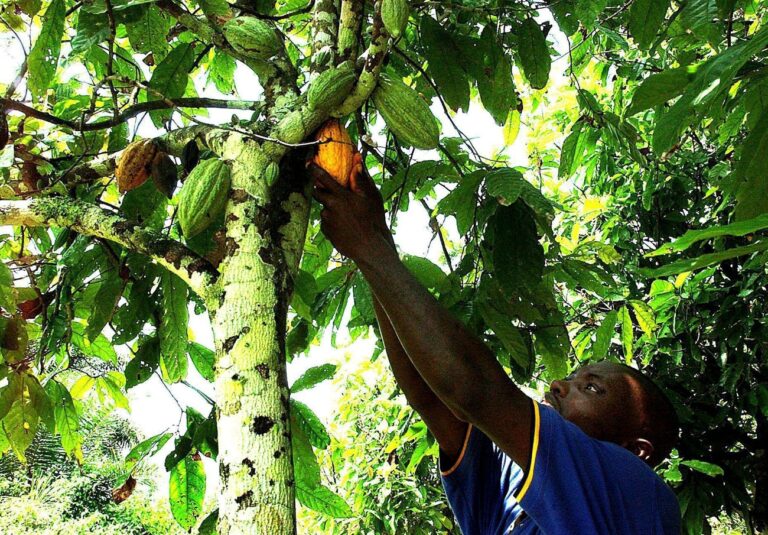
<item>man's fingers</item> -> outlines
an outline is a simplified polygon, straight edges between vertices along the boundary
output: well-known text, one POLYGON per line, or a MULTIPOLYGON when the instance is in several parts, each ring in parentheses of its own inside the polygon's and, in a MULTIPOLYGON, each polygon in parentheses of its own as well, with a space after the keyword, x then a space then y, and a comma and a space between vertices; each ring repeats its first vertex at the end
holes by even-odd
POLYGON ((335 197, 334 193, 322 188, 323 187, 315 186, 312 193, 314 198, 319 202, 325 206, 327 206, 335 197))
POLYGON ((343 187, 334 180, 327 172, 317 165, 311 162, 308 169, 311 177, 317 185, 319 184, 326 189, 337 194, 347 191, 343 187))
POLYGON ((362 159, 358 152, 356 156, 355 166, 350 175, 350 189, 355 192, 371 197, 377 197, 379 194, 378 189, 362 163, 362 159))

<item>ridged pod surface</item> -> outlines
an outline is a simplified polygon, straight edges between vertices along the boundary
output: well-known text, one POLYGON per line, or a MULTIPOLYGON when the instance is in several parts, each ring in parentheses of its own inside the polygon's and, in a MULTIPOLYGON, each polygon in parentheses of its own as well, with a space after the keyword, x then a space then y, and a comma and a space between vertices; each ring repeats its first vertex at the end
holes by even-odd
POLYGON ((153 161, 158 150, 157 146, 152 139, 144 139, 133 142, 126 147, 119 158, 115 173, 117 180, 118 188, 120 192, 127 192, 140 186, 149 178, 153 161))
POLYGON ((243 16, 229 20, 223 27, 224 37, 236 51, 242 54, 260 59, 265 60, 279 53, 283 47, 282 42, 273 28, 269 23, 255 17, 243 16))
POLYGON ((398 38, 402 33, 408 21, 410 13, 409 5, 407 0, 382 0, 381 15, 384 26, 390 35, 394 38, 398 38))
POLYGON ((351 66, 345 64, 338 67, 329 69, 320 74, 314 81, 312 81, 307 92, 307 103, 311 109, 318 109, 324 111, 329 111, 339 106, 349 94, 356 82, 357 78, 354 71, 351 66))
POLYGON ((330 119, 317 132, 316 139, 320 141, 317 152, 312 161, 322 168, 340 184, 346 188, 349 181, 350 175, 360 160, 355 157, 357 150, 345 128, 336 119, 330 119))
POLYGON ((382 72, 376 89, 373 93, 372 98, 375 106, 384 119, 388 127, 401 143, 420 149, 432 149, 437 147, 439 139, 439 124, 426 102, 416 92, 401 81, 382 72))
POLYGON ((187 238, 191 238, 206 229, 224 209, 226 205, 231 182, 231 172, 229 166, 221 160, 215 158, 201 161, 191 172, 184 183, 179 194, 178 210, 177 214, 183 235, 187 238))

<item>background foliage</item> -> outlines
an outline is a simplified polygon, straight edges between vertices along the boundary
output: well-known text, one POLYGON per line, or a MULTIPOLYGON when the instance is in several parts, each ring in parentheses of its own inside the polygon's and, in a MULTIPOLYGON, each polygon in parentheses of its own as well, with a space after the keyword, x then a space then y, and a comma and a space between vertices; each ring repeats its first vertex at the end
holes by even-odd
MULTIPOLYGON (((582 362, 608 357, 648 370, 674 398, 684 429, 674 458, 659 469, 678 493, 688 534, 707 532, 707 518, 726 515, 754 530, 767 525, 768 374, 765 319, 768 210, 768 87, 766 6, 757 0, 560 0, 552 3, 458 0, 454 2, 413 1, 408 27, 393 47, 386 68, 425 96, 444 123, 439 151, 413 151, 397 143, 371 105, 346 121, 384 195, 393 230, 408 233, 397 221, 403 212, 424 212, 441 250, 429 257, 407 256, 405 262, 422 282, 495 351, 516 381, 537 390, 582 362), (508 161, 510 150, 482 151, 452 123, 459 110, 488 115, 503 129, 504 145, 526 151, 527 159, 508 161)), ((113 180, 89 176, 80 166, 122 150, 142 121, 119 115, 151 101, 220 93, 259 98, 258 92, 235 85, 236 60, 211 42, 195 23, 244 11, 270 19, 292 40, 287 53, 302 73, 306 71, 311 3, 261 1, 245 6, 217 2, 21 0, 3 3, 2 22, 28 49, 23 79, 6 88, 2 107, 11 141, 0 155, 4 200, 61 195, 89 201, 179 238, 173 207, 150 183, 121 198, 113 180), (84 128, 83 124, 114 121, 110 127, 84 128)), ((174 276, 134 252, 68 231, 12 228, 2 237, 0 270, 3 344, 0 449, 23 460, 39 428, 59 435, 65 452, 83 463, 83 428, 78 400, 92 397, 111 407, 127 407, 126 391, 156 372, 172 383, 185 379, 190 362, 209 380, 212 376, 212 352, 187 341, 188 304, 204 309, 174 276), (128 344, 135 353, 130 363, 120 362, 112 345, 128 344)), ((450 518, 442 504, 416 520, 407 512, 438 502, 439 490, 427 463, 436 450, 419 422, 392 397, 391 383, 374 390, 352 379, 346 386, 360 405, 342 405, 342 421, 359 423, 362 440, 352 449, 341 435, 332 438, 308 406, 293 402, 294 453, 303 505, 342 520, 308 516, 330 532, 354 528, 369 532, 449 529, 450 518), (393 499, 377 503, 383 488, 393 499)), ((296 356, 346 326, 354 338, 375 330, 370 293, 352 264, 336 256, 319 231, 314 215, 289 317, 288 353, 296 356)), ((175 517, 185 529, 199 520, 205 481, 198 455, 217 455, 213 419, 188 410, 184 432, 150 438, 133 455, 138 459, 173 438, 174 450, 165 462, 178 485, 171 492, 175 517)), ((151 111, 149 119, 160 130, 208 120, 201 110, 186 111, 179 100, 173 110, 151 111)), ((293 390, 305 389, 333 375, 336 370, 317 363, 293 390)), ((187 245, 205 254, 213 247, 209 237, 187 245)), ((239 127, 260 116, 250 112, 222 127, 239 127)), ((365 3, 366 21, 375 6, 365 3)))

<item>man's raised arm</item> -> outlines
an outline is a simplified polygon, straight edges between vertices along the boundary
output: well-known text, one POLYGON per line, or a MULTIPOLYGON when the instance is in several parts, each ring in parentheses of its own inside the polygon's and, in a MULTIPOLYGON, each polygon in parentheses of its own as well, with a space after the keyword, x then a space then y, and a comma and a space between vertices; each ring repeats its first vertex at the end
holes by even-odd
POLYGON ((532 402, 514 385, 489 349, 446 311, 403 265, 397 254, 379 228, 373 215, 380 209, 381 202, 370 179, 364 175, 347 191, 321 170, 313 168, 312 173, 316 180, 315 196, 325 207, 321 214, 323 232, 340 252, 354 260, 371 287, 412 364, 429 387, 452 412, 461 419, 477 426, 522 467, 527 465, 531 449, 532 402))

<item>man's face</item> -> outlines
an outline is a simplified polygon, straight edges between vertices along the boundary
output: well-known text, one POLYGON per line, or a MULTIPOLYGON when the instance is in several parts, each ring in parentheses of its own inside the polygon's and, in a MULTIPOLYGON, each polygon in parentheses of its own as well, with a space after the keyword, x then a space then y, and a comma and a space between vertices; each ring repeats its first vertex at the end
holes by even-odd
POLYGON ((601 362, 583 367, 567 378, 561 381, 554 381, 550 386, 550 390, 545 396, 545 404, 549 405, 565 418, 578 426, 591 437, 612 442, 624 446, 631 440, 637 438, 637 431, 640 427, 642 391, 638 382, 624 371, 621 366, 608 362, 601 362))

